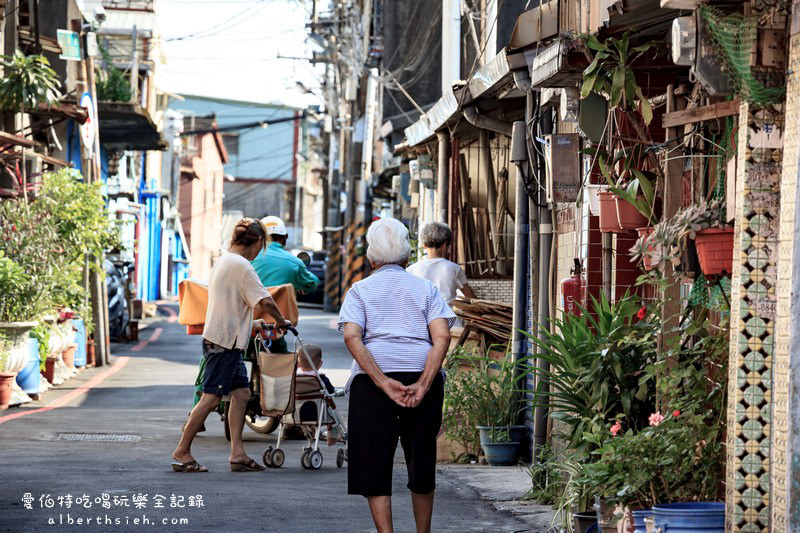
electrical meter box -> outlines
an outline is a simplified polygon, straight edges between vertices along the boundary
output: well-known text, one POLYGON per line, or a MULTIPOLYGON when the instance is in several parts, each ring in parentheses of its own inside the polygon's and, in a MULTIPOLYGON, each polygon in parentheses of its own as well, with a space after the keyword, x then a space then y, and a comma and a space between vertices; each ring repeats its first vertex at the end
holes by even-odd
POLYGON ((434 165, 429 155, 420 155, 417 159, 409 161, 409 166, 410 174, 412 179, 417 179, 421 185, 427 188, 432 188, 436 187, 435 169, 434 165))
POLYGON ((545 136, 546 144, 545 150, 546 168, 546 189, 548 202, 563 203, 572 203, 576 202, 581 183, 580 172, 580 138, 578 133, 573 134, 553 134, 545 136))

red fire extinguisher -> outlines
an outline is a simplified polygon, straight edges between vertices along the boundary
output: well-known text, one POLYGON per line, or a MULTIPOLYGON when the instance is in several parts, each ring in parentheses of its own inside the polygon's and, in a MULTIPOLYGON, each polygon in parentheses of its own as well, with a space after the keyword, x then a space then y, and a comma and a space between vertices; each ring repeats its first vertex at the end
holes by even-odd
POLYGON ((582 275, 582 266, 579 258, 574 258, 574 266, 571 270, 571 276, 561 281, 562 306, 563 312, 577 317, 581 315, 581 307, 585 305, 586 291, 586 282, 582 275))

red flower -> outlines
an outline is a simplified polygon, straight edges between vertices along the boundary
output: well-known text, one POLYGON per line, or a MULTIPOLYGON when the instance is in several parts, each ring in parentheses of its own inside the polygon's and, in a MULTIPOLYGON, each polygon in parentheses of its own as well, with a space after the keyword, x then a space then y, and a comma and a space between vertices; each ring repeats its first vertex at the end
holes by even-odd
POLYGON ((646 307, 643 306, 638 312, 636 315, 637 318, 641 320, 645 318, 647 314, 647 310, 646 307))
POLYGON ((615 437, 622 428, 621 423, 618 419, 613 426, 611 426, 610 431, 614 437, 615 437))
POLYGON ((676 410, 672 413, 674 418, 675 418, 679 417, 681 413, 680 410, 676 410))

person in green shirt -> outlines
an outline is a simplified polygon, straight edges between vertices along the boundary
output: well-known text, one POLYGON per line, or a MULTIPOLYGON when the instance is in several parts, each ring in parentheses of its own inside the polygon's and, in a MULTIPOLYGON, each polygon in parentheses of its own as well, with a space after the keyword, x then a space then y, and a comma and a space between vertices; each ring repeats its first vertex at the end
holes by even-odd
MULTIPOLYGON (((269 287, 285 284, 291 284, 300 293, 315 291, 319 283, 318 277, 309 271, 305 263, 291 253, 284 249, 288 238, 288 232, 284 223, 281 219, 275 216, 269 216, 262 219, 267 231, 270 241, 266 250, 263 251, 251 262, 263 285, 269 287)), ((277 353, 287 352, 287 345, 285 340, 282 338, 272 343, 271 350, 277 353)))

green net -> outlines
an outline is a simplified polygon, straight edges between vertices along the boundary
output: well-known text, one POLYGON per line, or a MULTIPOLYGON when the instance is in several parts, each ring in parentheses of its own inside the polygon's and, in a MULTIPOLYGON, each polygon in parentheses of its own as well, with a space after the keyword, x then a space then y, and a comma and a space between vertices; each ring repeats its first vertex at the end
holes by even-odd
POLYGON ((735 93, 749 103, 762 109, 783 98, 785 91, 785 87, 766 87, 761 81, 756 78, 750 65, 752 48, 757 34, 757 17, 747 16, 737 13, 725 14, 715 8, 702 4, 698 8, 708 28, 711 40, 721 59, 727 76, 735 93))
POLYGON ((722 277, 716 282, 710 283, 703 274, 699 274, 694 281, 687 299, 689 307, 705 307, 716 311, 727 310, 730 297, 731 281, 729 277, 722 277))
POLYGON ((726 122, 725 129, 722 135, 718 140, 717 162, 715 170, 716 180, 711 196, 712 199, 721 201, 720 205, 723 218, 726 214, 726 205, 724 201, 726 197, 726 179, 727 165, 731 158, 735 157, 736 153, 736 146, 733 138, 735 125, 735 117, 727 117, 726 122))

